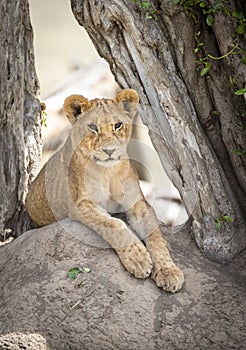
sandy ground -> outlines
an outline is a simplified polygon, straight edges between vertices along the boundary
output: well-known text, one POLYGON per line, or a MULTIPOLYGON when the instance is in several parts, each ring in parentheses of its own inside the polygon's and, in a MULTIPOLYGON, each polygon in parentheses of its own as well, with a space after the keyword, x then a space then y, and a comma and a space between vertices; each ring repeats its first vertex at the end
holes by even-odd
POLYGON ((171 248, 173 257, 180 268, 184 271, 185 283, 180 292, 173 294, 167 293, 158 288, 151 279, 139 280, 130 275, 121 264, 114 250, 106 248, 105 244, 91 231, 79 224, 66 220, 43 228, 27 232, 9 244, 0 247, 0 279, 2 284, 0 303, 0 350, 7 350, 183 350, 244 350, 246 342, 246 301, 245 297, 246 283, 245 265, 246 251, 241 254, 229 265, 222 266, 205 259, 195 245, 186 229, 175 232, 166 232, 166 238, 171 248), (90 268, 90 273, 81 273, 75 281, 68 278, 67 273, 73 267, 90 268))

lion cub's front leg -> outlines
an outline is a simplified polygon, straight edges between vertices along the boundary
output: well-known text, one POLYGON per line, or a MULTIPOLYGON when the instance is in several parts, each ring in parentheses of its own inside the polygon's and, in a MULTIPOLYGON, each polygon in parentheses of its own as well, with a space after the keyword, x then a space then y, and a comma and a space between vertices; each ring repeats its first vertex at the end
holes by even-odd
POLYGON ((115 248, 116 251, 121 261, 128 271, 129 272, 133 274, 136 278, 145 278, 149 276, 151 272, 152 268, 152 261, 150 255, 145 247, 142 242, 138 240, 138 241, 135 242, 125 247, 121 248, 115 248))
POLYGON ((153 267, 151 276, 158 286, 164 289, 165 291, 174 292, 178 291, 182 287, 184 280, 184 276, 182 271, 176 266, 171 257, 166 243, 159 228, 159 225, 155 214, 151 206, 147 203, 143 197, 140 197, 138 201, 128 210, 128 216, 130 223, 133 228, 146 242, 146 246, 151 256, 153 267))
POLYGON ((166 242, 163 238, 161 232, 158 228, 151 233, 147 238, 146 241, 147 248, 151 255, 153 263, 153 268, 151 276, 158 286, 169 292, 177 292, 182 287, 184 280, 184 276, 182 271, 176 266, 171 257, 166 242))
POLYGON ((131 231, 122 220, 112 217, 105 211, 101 210, 88 200, 82 200, 77 202, 69 216, 73 220, 78 220, 96 232, 115 249, 124 267, 137 278, 145 278, 150 275, 152 268, 152 263, 150 255, 144 245, 131 231))

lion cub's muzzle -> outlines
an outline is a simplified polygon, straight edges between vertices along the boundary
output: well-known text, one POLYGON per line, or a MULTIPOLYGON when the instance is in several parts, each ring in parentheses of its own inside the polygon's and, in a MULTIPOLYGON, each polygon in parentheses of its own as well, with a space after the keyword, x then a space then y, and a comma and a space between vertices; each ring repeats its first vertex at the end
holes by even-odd
POLYGON ((111 148, 113 149, 107 148, 102 148, 102 151, 106 153, 109 157, 109 159, 114 152, 115 152, 116 148, 111 148))
POLYGON ((105 146, 101 147, 100 151, 96 151, 93 155, 93 160, 95 161, 100 165, 107 166, 112 163, 120 161, 122 153, 123 150, 120 148, 119 147, 117 148, 111 145, 111 147, 108 145, 103 145, 105 146))

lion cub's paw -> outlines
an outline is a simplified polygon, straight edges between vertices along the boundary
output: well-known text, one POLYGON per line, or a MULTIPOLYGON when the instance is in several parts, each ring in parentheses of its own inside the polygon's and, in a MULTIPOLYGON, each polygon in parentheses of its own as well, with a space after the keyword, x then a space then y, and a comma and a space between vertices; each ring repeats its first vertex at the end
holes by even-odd
POLYGON ((152 273, 151 278, 156 282, 157 286, 163 288, 163 290, 168 291, 174 293, 181 289, 182 286, 184 281, 184 276, 182 271, 173 263, 169 263, 159 264, 157 263, 154 267, 152 273))
POLYGON ((150 255, 145 247, 142 242, 137 242, 133 244, 124 248, 120 248, 116 249, 118 255, 122 263, 128 271, 129 272, 133 274, 136 278, 146 278, 150 275, 152 268, 152 261, 150 255))

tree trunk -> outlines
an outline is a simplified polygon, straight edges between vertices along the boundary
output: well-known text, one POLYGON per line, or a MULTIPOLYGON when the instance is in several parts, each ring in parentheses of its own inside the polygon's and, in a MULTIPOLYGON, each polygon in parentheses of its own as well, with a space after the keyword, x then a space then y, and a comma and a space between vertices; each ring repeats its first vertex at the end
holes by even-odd
MULTIPOLYGON (((230 84, 232 80, 237 82, 239 88, 244 87, 246 72, 239 56, 229 55, 223 60, 207 59, 212 63, 208 74, 200 77, 200 72, 205 63, 201 61, 199 66, 194 48, 203 58, 206 52, 218 57, 227 54, 232 48, 235 30, 233 21, 222 11, 217 14, 213 26, 208 27, 204 16, 197 9, 195 15, 197 20, 193 21, 190 12, 182 7, 173 4, 173 0, 153 1, 147 13, 143 8, 143 2, 126 0, 71 0, 72 10, 77 20, 87 31, 100 55, 108 61, 117 81, 123 88, 130 87, 137 90, 141 98, 141 116, 144 123, 148 126, 151 138, 168 175, 179 191, 188 212, 191 217, 191 231, 198 245, 207 257, 222 262, 229 260, 246 246, 245 226, 245 188, 246 184, 245 161, 240 150, 245 150, 245 141, 242 129, 242 113, 245 109, 245 102, 242 96, 236 96, 230 84)), ((243 1, 237 1, 238 11, 243 7, 243 1)), ((235 3, 231 1, 230 9, 235 10, 235 3)))
POLYGON ((0 225, 0 236, 4 239, 11 231, 11 235, 16 236, 23 232, 28 226, 28 220, 23 204, 24 198, 28 185, 35 175, 38 169, 38 163, 41 153, 41 109, 39 101, 37 97, 39 89, 39 85, 34 65, 33 36, 29 13, 29 6, 27 0, 2 0, 0 6, 0 45, 1 49, 0 58, 0 94, 1 98, 0 109, 0 225))

